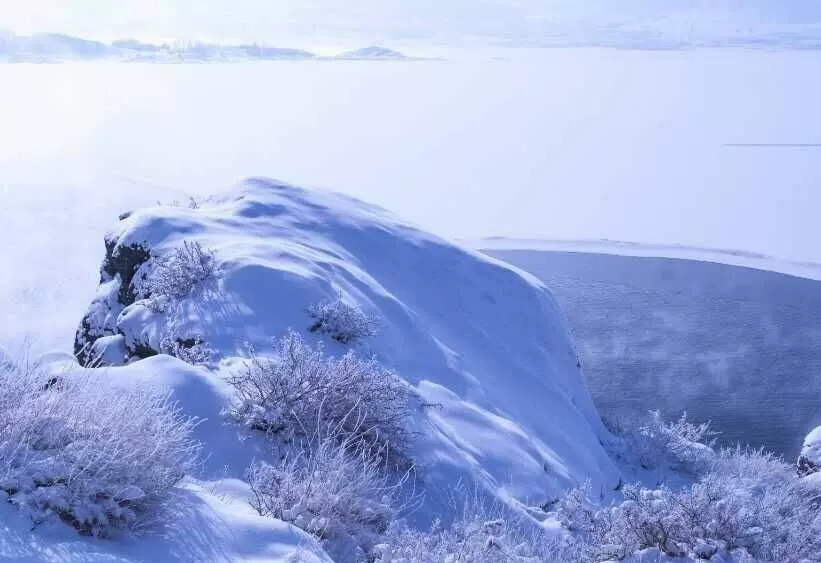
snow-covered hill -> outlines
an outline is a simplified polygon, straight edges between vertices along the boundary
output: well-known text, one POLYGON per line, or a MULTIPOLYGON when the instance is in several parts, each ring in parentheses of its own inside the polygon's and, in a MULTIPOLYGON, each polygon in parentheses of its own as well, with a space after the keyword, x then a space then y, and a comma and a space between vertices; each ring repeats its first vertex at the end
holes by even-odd
MULTIPOLYGON (((262 355, 270 348, 270 341, 294 328, 310 340, 321 338, 307 331, 313 322, 307 311, 312 304, 339 296, 376 318, 379 333, 361 347, 406 379, 430 408, 420 409, 416 422, 418 435, 412 455, 420 467, 426 503, 419 515, 426 520, 451 499, 455 485, 474 482, 502 500, 536 504, 555 499, 562 489, 589 479, 597 490, 610 490, 620 476, 600 444, 607 436, 589 397, 561 314, 548 290, 535 278, 497 261, 452 244, 403 223, 382 210, 340 195, 308 191, 269 180, 252 179, 221 195, 192 206, 159 206, 128 213, 109 237, 100 290, 77 334, 77 350, 94 349, 114 365, 163 350, 163 338, 171 333, 181 340, 201 338, 221 360, 214 380, 238 357, 246 355, 249 343, 262 355), (140 280, 165 256, 188 243, 213 251, 220 268, 216 283, 161 311, 141 297, 140 280)), ((213 458, 227 460, 224 442, 207 444, 213 458)), ((346 347, 328 340, 329 353, 341 354, 346 347)), ((239 476, 245 467, 238 466, 231 473, 239 476)), ((210 416, 220 418, 218 408, 210 416)))

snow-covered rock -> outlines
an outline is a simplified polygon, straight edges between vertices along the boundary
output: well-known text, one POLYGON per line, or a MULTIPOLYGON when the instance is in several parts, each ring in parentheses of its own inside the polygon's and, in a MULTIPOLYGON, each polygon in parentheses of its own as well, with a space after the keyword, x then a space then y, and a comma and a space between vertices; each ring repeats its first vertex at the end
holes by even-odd
POLYGON ((797 463, 798 471, 801 476, 806 476, 821 472, 821 425, 809 433, 803 442, 803 446, 797 463))
MULTIPOLYGON (((311 329, 310 306, 340 297, 374 318, 379 333, 358 346, 394 370, 413 387, 426 405, 416 416, 418 436, 412 454, 419 466, 429 514, 450 501, 457 483, 476 483, 502 500, 538 503, 555 499, 562 489, 589 479, 596 491, 610 491, 620 478, 600 442, 609 438, 587 392, 563 318, 548 290, 536 279, 503 263, 455 245, 406 224, 380 209, 334 193, 308 191, 270 180, 252 179, 218 196, 192 206, 158 206, 133 212, 107 237, 100 289, 78 331, 76 349, 82 360, 90 360, 87 350, 105 349, 98 361, 109 364, 128 363, 162 352, 169 334, 182 342, 198 340, 214 351, 214 381, 252 346, 261 355, 271 350, 270 341, 294 328, 311 341, 323 341, 330 354, 342 354, 349 348, 311 329), (215 256, 219 270, 213 284, 196 288, 189 296, 164 302, 146 292, 144 280, 185 243, 198 245, 215 256)), ((206 450, 215 459, 247 459, 247 455, 224 454, 236 446, 208 431, 204 435, 206 450)), ((199 414, 221 425, 219 401, 196 402, 199 414)), ((163 374, 169 365, 152 357, 152 373, 163 374)))

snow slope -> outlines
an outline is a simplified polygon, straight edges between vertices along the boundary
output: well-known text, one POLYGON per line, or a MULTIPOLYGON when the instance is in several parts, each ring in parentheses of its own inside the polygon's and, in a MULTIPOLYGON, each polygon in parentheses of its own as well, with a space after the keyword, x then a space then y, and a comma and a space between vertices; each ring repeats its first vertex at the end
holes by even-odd
POLYGON ((662 245, 606 240, 562 240, 540 239, 521 239, 498 237, 490 237, 463 241, 470 247, 483 250, 528 250, 609 254, 623 256, 676 258, 718 263, 781 273, 808 279, 821 280, 821 264, 813 262, 800 262, 784 260, 763 254, 744 251, 713 249, 681 245, 662 245))
MULTIPOLYGON (((305 190, 270 180, 252 179, 194 207, 160 206, 138 210, 122 220, 106 242, 108 267, 98 294, 78 332, 78 347, 114 341, 115 354, 133 356, 138 348, 160 350, 163 335, 171 332, 183 337, 202 336, 220 357, 216 378, 253 344, 259 354, 270 350, 270 340, 294 328, 309 338, 320 338, 306 331, 312 322, 306 310, 313 303, 340 295, 377 318, 380 332, 363 349, 394 369, 433 407, 420 409, 416 422, 419 435, 413 451, 427 498, 419 519, 432 517, 451 500, 456 484, 475 482, 502 500, 538 503, 555 498, 562 488, 590 479, 596 489, 608 490, 618 482, 618 473, 599 442, 608 437, 589 397, 561 314, 548 290, 537 279, 502 263, 454 245, 401 222, 380 209, 340 195, 305 190), (221 268, 216 287, 194 293, 163 313, 152 312, 140 298, 139 281, 156 263, 143 252, 133 252, 135 244, 157 258, 183 245, 184 240, 214 251, 221 268)), ((222 438, 209 438, 207 444, 217 459, 236 459, 222 438)), ((329 341, 325 345, 336 355, 344 347, 329 341)), ((208 408, 212 419, 220 409, 208 408)))
POLYGON ((298 553, 306 563, 333 563, 315 541, 299 530, 282 522, 257 515, 243 498, 231 498, 236 482, 208 484, 207 488, 193 481, 180 487, 175 500, 178 509, 166 524, 137 537, 113 540, 102 540, 83 537, 63 524, 52 522, 32 530, 32 522, 7 502, 0 505, 0 560, 22 563, 136 562, 155 563, 161 562, 258 563, 287 563, 298 553))

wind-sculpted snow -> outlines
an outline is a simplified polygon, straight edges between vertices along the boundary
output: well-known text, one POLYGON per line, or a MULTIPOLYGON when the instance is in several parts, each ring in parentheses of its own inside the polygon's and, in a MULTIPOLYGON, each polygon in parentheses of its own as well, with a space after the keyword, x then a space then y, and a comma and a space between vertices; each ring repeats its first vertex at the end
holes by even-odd
MULTIPOLYGON (((618 482, 618 474, 599 442, 608 437, 587 393, 561 313, 547 289, 534 278, 500 262, 459 247, 403 223, 382 210, 340 195, 308 191, 270 180, 253 179, 219 196, 187 206, 158 206, 129 213, 109 237, 100 290, 78 332, 77 350, 83 359, 113 364, 129 363, 164 351, 163 342, 170 334, 179 342, 203 342, 211 349, 215 378, 248 354, 249 345, 259 355, 272 354, 271 341, 294 329, 309 342, 323 342, 328 354, 340 356, 354 346, 359 354, 372 355, 411 386, 418 403, 413 419, 413 452, 426 502, 421 518, 431 517, 449 501, 458 482, 476 483, 502 500, 538 503, 555 499, 562 489, 589 479, 597 490, 611 490, 618 482), (215 278, 196 285, 187 296, 168 299, 145 289, 160 266, 186 245, 197 245, 217 260, 215 278), (321 331, 313 331, 312 305, 339 299, 354 305, 375 322, 376 334, 359 344, 342 344, 321 331)), ((223 444, 205 442, 215 459, 225 459, 223 444)))

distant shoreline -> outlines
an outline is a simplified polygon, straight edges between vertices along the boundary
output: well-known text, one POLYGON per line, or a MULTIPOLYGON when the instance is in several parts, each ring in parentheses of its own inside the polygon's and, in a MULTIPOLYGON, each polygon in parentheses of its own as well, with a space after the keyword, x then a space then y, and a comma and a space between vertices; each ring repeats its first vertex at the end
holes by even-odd
POLYGON ((304 49, 276 47, 260 43, 234 44, 220 44, 192 41, 180 41, 158 44, 143 42, 131 39, 113 41, 109 43, 62 34, 46 33, 23 35, 0 31, 0 62, 11 63, 53 63, 81 61, 145 62, 168 63, 191 63, 296 60, 300 61, 313 60, 413 61, 418 59, 385 47, 371 46, 343 52, 330 56, 322 56, 304 49))
POLYGON ((807 279, 821 281, 821 264, 812 262, 796 262, 752 252, 733 250, 705 248, 681 245, 648 244, 632 242, 605 240, 564 240, 542 239, 522 239, 498 237, 489 237, 480 239, 460 240, 462 244, 477 250, 510 250, 560 252, 570 252, 638 257, 649 257, 679 259, 708 262, 749 268, 779 273, 807 279))

